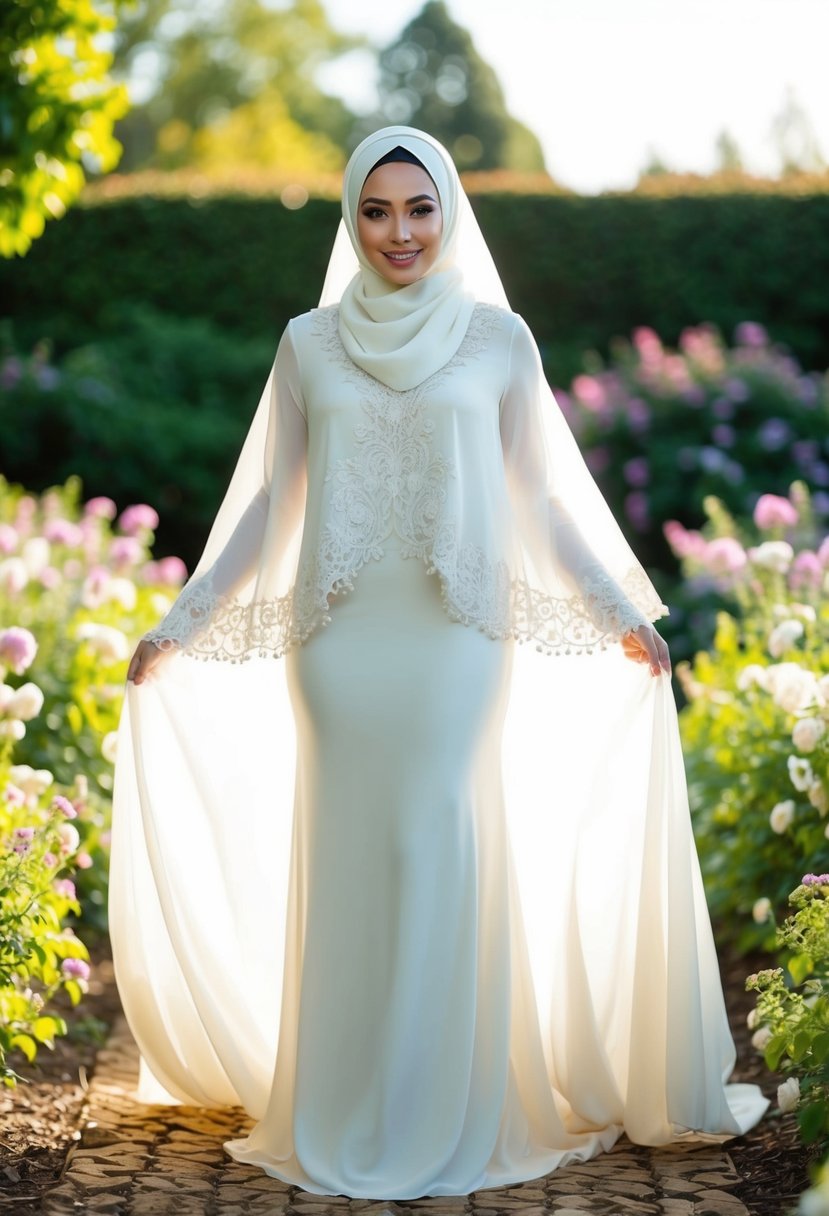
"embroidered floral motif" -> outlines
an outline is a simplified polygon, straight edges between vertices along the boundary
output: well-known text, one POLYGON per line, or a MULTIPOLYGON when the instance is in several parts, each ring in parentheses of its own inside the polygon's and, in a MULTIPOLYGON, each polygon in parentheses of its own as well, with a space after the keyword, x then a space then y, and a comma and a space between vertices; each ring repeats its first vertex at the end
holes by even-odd
POLYGON ((461 346, 451 360, 413 389, 395 392, 353 364, 339 339, 337 305, 315 310, 313 325, 316 342, 360 391, 363 417, 354 430, 353 454, 333 464, 324 478, 323 527, 316 547, 300 559, 292 592, 283 597, 246 605, 215 593, 208 577, 185 587, 164 621, 144 637, 167 649, 177 646, 195 657, 241 661, 255 654, 281 656, 331 620, 329 597, 353 589, 355 576, 367 561, 380 559, 392 534, 400 539, 399 554, 424 561, 427 571, 439 577, 444 607, 450 619, 480 629, 493 638, 531 642, 547 654, 589 652, 666 613, 640 567, 631 571, 621 588, 599 565, 579 573, 579 594, 558 599, 512 576, 507 562, 458 539, 456 522, 445 517, 448 485, 457 474, 453 462, 434 448, 434 424, 427 410, 436 388, 451 372, 485 349, 502 312, 493 306, 477 304, 461 346))

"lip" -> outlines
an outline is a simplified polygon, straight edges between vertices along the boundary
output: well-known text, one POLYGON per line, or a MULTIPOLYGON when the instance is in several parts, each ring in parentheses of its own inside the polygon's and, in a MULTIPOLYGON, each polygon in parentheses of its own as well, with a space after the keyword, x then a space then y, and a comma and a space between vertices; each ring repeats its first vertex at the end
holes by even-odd
POLYGON ((389 263, 396 266, 407 267, 413 264, 419 254, 423 250, 417 249, 418 250, 406 251, 406 257, 399 256, 395 250, 394 254, 383 251, 383 255, 389 263))

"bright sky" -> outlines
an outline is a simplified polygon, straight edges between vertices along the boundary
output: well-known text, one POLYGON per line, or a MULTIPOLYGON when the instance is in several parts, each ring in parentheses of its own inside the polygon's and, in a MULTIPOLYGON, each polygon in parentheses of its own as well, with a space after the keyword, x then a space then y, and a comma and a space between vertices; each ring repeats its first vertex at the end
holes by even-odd
MULTIPOLYGON (((829 162, 829 0, 610 0, 446 0, 452 17, 468 29, 478 50, 497 72, 511 112, 527 124, 541 140, 550 173, 567 186, 587 192, 632 185, 653 150, 672 168, 703 172, 713 169, 715 139, 724 127, 736 140, 749 171, 776 173, 780 162, 769 136, 773 120, 783 107, 789 87, 810 119, 823 158, 829 162)), ((381 47, 391 41, 423 6, 423 0, 322 0, 333 25, 342 31, 366 33, 381 47)), ((322 86, 343 96, 355 108, 369 110, 375 97, 372 60, 358 54, 329 67, 319 79, 322 86)))

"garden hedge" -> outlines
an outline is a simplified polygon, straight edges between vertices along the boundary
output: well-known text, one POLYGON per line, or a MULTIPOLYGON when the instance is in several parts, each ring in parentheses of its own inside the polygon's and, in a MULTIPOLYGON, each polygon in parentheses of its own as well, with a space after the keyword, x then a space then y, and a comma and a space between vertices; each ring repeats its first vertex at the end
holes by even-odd
MULTIPOLYGON (((538 337, 552 382, 562 384, 579 370, 583 350, 607 351, 609 339, 646 323, 674 344, 684 326, 710 320, 729 337, 739 320, 758 320, 808 368, 826 368, 829 357, 829 193, 800 196, 749 194, 655 198, 632 195, 585 197, 485 193, 472 198, 474 206, 502 273, 514 308, 526 317, 538 337)), ((180 317, 206 319, 232 334, 276 341, 288 317, 315 305, 339 215, 336 201, 313 198, 301 209, 288 210, 277 197, 223 196, 161 198, 148 195, 78 206, 46 231, 25 259, 0 263, 0 317, 14 317, 17 338, 24 345, 46 335, 55 341, 55 355, 118 328, 121 303, 145 304, 180 317)))

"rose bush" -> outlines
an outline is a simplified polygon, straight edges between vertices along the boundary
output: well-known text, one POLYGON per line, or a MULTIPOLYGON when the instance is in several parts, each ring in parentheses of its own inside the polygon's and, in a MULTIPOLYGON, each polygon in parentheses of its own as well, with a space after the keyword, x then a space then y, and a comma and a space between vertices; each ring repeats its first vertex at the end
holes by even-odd
POLYGON ((732 610, 718 612, 713 644, 675 668, 688 702, 679 713, 694 824, 711 909, 723 932, 732 932, 741 948, 774 944, 774 911, 785 907, 792 872, 829 870, 829 629, 829 539, 822 536, 805 484, 793 483, 788 496, 762 495, 756 504, 751 525, 739 525, 718 499, 705 499, 708 522, 701 531, 686 530, 677 520, 666 524, 666 532, 693 592, 716 592, 732 610))
MULTIPOLYGON (((640 326, 630 338, 614 341, 609 362, 588 355, 584 372, 556 394, 593 472, 618 519, 623 522, 639 557, 655 574, 661 593, 672 606, 665 627, 674 653, 686 657, 708 642, 713 618, 677 578, 660 527, 669 518, 689 528, 703 523, 699 508, 706 496, 716 496, 733 515, 749 518, 764 491, 783 497, 792 481, 803 480, 813 489, 812 511, 819 520, 829 519, 829 376, 803 370, 785 349, 774 344, 760 325, 746 321, 736 327, 731 347, 715 327, 705 324, 683 330, 676 350, 666 346, 652 329, 640 326)), ((740 556, 725 539, 717 557, 725 567, 740 556)))
POLYGON ((148 504, 132 504, 119 514, 113 500, 101 496, 82 503, 78 478, 36 497, 0 479, 0 620, 14 623, 0 633, 0 659, 10 674, 0 698, 0 736, 16 743, 19 757, 35 770, 50 770, 61 785, 73 789, 80 837, 76 878, 85 924, 105 927, 107 854, 115 732, 119 717, 128 659, 135 642, 168 608, 187 574, 179 558, 152 559, 151 547, 159 516, 148 504), (25 663, 26 679, 17 678, 25 663))

